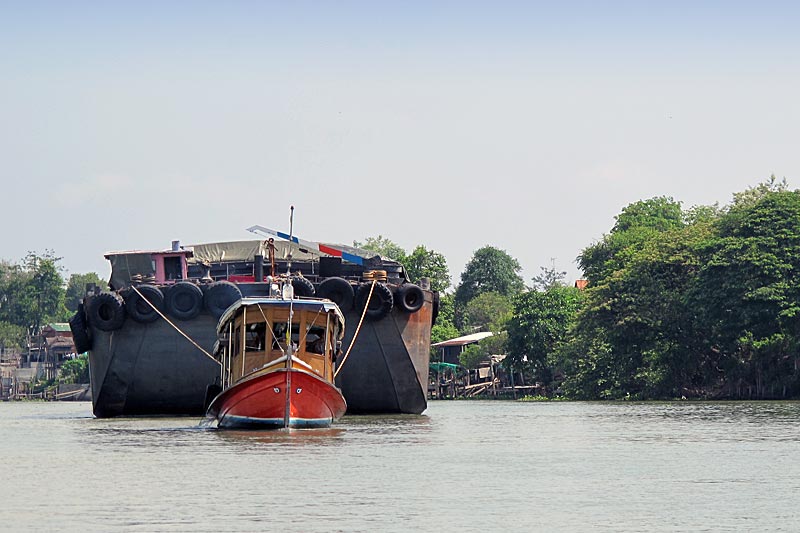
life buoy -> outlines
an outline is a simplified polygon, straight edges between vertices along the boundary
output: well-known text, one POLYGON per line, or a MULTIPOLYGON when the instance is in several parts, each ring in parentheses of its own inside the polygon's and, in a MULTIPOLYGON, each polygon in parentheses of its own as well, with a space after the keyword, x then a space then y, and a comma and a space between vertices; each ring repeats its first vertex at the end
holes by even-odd
POLYGON ((73 341, 77 353, 83 353, 88 351, 92 345, 91 338, 86 326, 86 320, 84 307, 83 303, 80 303, 76 312, 68 321, 73 337, 73 341))
POLYGON ((354 290, 351 284, 343 278, 339 277, 330 277, 322 281, 319 285, 316 291, 317 296, 321 298, 327 298, 334 302, 344 313, 353 307, 354 297, 354 290))
POLYGON ((125 312, 123 298, 116 293, 108 293, 102 293, 92 298, 89 305, 88 314, 89 322, 101 331, 112 331, 120 328, 124 322, 125 318, 125 312))
POLYGON ((294 292, 294 294, 299 297, 313 297, 315 294, 315 290, 313 284, 307 279, 301 276, 294 276, 291 278, 291 282, 294 292))
POLYGON ((366 317, 372 320, 379 320, 385 317, 391 312, 393 305, 393 297, 392 292, 386 284, 379 282, 375 282, 375 286, 371 297, 367 303, 369 296, 372 282, 367 282, 361 284, 356 292, 355 299, 356 308, 359 313, 363 313, 366 306, 366 317))
POLYGON ((206 309, 213 317, 218 319, 230 305, 242 298, 241 290, 233 283, 226 281, 219 281, 209 284, 204 296, 204 304, 206 309))
POLYGON ((190 320, 196 317, 202 309, 203 305, 203 293, 199 286, 191 282, 183 281, 175 284, 168 289, 164 300, 166 311, 172 316, 181 320, 190 320))
POLYGON ((146 284, 135 287, 139 293, 130 288, 124 298, 126 311, 135 321, 142 323, 149 323, 155 321, 159 316, 157 312, 147 303, 148 301, 160 310, 163 309, 164 296, 161 290, 157 286, 146 284))
POLYGON ((414 313, 420 310, 425 303, 424 293, 420 287, 412 283, 405 283, 397 289, 395 301, 397 303, 398 307, 409 313, 414 313))

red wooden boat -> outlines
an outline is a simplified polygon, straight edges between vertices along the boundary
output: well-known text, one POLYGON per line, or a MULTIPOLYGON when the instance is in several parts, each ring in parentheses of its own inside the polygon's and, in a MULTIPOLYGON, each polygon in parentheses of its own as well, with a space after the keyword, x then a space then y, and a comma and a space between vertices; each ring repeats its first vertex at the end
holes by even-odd
POLYGON ((294 299, 290 283, 284 284, 283 289, 276 282, 270 298, 243 298, 231 306, 220 319, 218 326, 219 339, 216 354, 221 363, 222 392, 210 403, 206 416, 217 420, 218 428, 249 429, 313 428, 327 427, 346 412, 346 403, 340 391, 334 384, 334 362, 344 334, 344 318, 337 305, 329 300, 306 298, 294 299))

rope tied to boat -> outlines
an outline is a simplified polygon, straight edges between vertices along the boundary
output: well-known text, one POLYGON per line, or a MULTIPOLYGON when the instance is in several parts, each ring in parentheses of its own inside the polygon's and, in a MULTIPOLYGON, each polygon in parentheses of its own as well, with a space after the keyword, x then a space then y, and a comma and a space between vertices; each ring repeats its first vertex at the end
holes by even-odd
POLYGON ((136 286, 132 285, 130 286, 138 295, 144 301, 162 318, 172 327, 206 356, 217 364, 222 364, 195 341, 179 328, 162 313, 152 302, 148 300, 136 286))
POLYGON ((336 378, 346 362, 358 336, 371 300, 374 288, 377 282, 377 279, 373 279, 365 305, 356 330, 350 345, 342 361, 338 366, 334 375, 334 379, 336 378))

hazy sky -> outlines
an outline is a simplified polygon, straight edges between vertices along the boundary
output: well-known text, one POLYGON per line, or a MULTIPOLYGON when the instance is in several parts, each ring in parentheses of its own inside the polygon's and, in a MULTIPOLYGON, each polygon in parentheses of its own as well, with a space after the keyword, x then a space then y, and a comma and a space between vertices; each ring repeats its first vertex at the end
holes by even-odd
POLYGON ((0 177, 2 184, 0 259, 19 260, 29 250, 54 249, 69 272, 109 272, 102 254, 108 250, 164 248, 175 238, 184 243, 251 238, 244 228, 257 224, 287 230, 289 205, 295 205, 295 233, 308 240, 348 243, 381 234, 409 249, 421 243, 446 255, 455 282, 474 251, 487 243, 502 248, 521 261, 526 282, 550 261, 576 278, 575 256, 613 226, 613 217, 631 201, 667 194, 689 205, 728 202, 732 194, 775 174, 800 187, 800 4, 793 2, 253 2, 4 2, 0 2, 0 177))

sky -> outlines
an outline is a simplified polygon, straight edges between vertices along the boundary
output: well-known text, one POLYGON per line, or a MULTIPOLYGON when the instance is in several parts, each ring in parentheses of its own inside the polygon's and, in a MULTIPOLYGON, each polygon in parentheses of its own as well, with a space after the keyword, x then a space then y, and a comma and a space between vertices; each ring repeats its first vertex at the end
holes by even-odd
POLYGON ((94 271, 105 277, 110 272, 102 254, 114 250, 167 248, 173 239, 185 244, 254 238, 244 229, 255 224, 288 231, 289 206, 295 205, 294 233, 306 240, 347 244, 380 234, 409 250, 421 244, 445 255, 455 283, 475 250, 492 244, 519 260, 526 283, 544 266, 566 271, 569 281, 581 276, 575 261, 581 250, 607 234, 624 205, 655 196, 671 196, 686 206, 729 202, 733 194, 775 175, 800 188, 800 4, 789 2, 581 2, 352 2, 203 2, 0 1, 0 259, 18 261, 29 251, 54 250, 68 274, 94 271))

